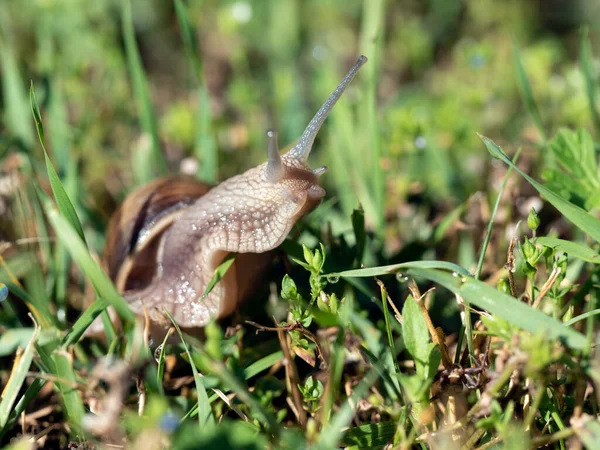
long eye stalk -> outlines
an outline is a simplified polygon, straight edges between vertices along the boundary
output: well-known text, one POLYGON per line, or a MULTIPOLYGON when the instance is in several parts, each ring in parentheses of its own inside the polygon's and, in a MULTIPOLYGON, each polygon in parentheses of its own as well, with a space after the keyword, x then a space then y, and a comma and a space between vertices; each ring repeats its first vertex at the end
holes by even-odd
POLYGON ((308 125, 297 143, 287 154, 289 156, 305 162, 309 155, 316 136, 325 120, 336 103, 344 91, 353 79, 362 65, 367 62, 367 58, 361 55, 353 67, 349 71, 335 90, 318 111, 308 125))

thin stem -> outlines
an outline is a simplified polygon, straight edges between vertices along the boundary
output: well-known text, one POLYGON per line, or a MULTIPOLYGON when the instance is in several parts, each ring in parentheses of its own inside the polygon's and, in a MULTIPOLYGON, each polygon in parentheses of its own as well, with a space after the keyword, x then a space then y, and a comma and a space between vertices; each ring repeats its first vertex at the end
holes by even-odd
MULTIPOLYGON (((486 252, 490 242, 493 225, 500 203, 503 194, 512 171, 512 167, 509 167, 505 175, 504 179, 497 196, 496 200, 487 229, 486 235, 482 246, 477 268, 474 278, 479 279, 481 274, 486 252)), ((520 155, 522 148, 519 146, 512 160, 513 163, 516 164, 520 155)))

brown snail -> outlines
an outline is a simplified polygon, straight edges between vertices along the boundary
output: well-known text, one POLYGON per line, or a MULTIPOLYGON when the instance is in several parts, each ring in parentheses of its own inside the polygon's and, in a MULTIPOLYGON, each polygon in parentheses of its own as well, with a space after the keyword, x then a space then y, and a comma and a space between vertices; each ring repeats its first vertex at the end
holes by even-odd
POLYGON ((163 310, 169 311, 180 326, 187 328, 204 327, 212 318, 221 318, 233 312, 241 300, 261 277, 271 258, 271 251, 280 245, 298 219, 311 211, 319 204, 326 192, 318 185, 319 176, 326 171, 326 166, 312 171, 306 163, 317 133, 331 110, 367 58, 362 55, 310 122, 296 145, 283 155, 279 155, 276 132, 268 132, 268 161, 239 175, 232 177, 213 187, 191 178, 163 178, 142 186, 129 195, 110 221, 104 255, 104 266, 133 311, 140 316, 146 311, 153 323, 164 323, 163 310), (235 261, 224 277, 206 297, 202 296, 217 267, 229 253, 237 253, 235 261))

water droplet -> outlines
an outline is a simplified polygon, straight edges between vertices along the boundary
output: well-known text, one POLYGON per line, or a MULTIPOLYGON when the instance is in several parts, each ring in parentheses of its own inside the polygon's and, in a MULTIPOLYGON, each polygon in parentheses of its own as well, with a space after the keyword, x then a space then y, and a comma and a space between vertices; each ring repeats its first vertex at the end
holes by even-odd
POLYGON ((159 363, 160 359, 160 356, 162 349, 163 346, 162 343, 157 347, 156 348, 154 352, 154 357, 156 362, 159 363))
POLYGON ((399 273, 396 274, 396 278, 399 283, 404 283, 408 282, 409 278, 409 277, 399 272, 399 273))
POLYGON ((459 278, 459 273, 457 272, 453 272, 452 275, 453 277, 458 278, 459 278))
POLYGON ((327 275, 326 280, 327 278, 328 283, 333 284, 338 283, 340 279, 339 275, 335 275, 336 274, 332 275, 327 275))
POLYGON ((0 302, 4 301, 8 296, 9 291, 7 287, 7 286, 2 283, 0 283, 0 302))

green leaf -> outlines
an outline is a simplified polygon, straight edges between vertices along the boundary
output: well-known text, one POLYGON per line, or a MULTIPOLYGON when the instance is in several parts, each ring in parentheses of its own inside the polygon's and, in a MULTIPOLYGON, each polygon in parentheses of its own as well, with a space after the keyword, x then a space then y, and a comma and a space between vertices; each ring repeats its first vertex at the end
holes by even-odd
POLYGON ((556 250, 562 251, 572 256, 580 259, 584 261, 596 264, 600 264, 600 255, 590 248, 582 244, 552 237, 539 237, 534 241, 538 244, 541 244, 556 250))
POLYGON ((67 220, 76 232, 85 245, 87 245, 81 224, 75 210, 49 157, 45 147, 45 141, 41 115, 35 95, 33 83, 31 83, 30 90, 30 100, 31 108, 40 142, 43 150, 48 176, 51 186, 59 211, 67 220))
POLYGON ((404 304, 402 312, 403 321, 402 326, 402 336, 407 350, 414 359, 417 372, 421 379, 425 380, 429 379, 430 372, 428 368, 430 358, 431 348, 430 337, 426 322, 422 312, 416 300, 410 295, 404 304))
POLYGON ((519 173, 548 201, 565 216, 566 219, 570 221, 595 240, 600 242, 600 221, 581 208, 565 200, 535 180, 517 167, 512 162, 500 148, 500 147, 487 137, 479 135, 489 151, 495 158, 500 159, 519 173))
POLYGON ((516 299, 499 291, 493 287, 469 277, 456 277, 438 270, 424 269, 410 269, 409 274, 427 279, 443 286, 452 292, 460 296, 468 303, 488 311, 491 315, 495 315, 524 330, 534 333, 542 333, 549 339, 559 339, 568 346, 576 350, 585 350, 588 345, 586 337, 580 333, 569 328, 560 322, 516 299))
POLYGON ((583 186, 586 192, 582 193, 578 191, 572 193, 587 196, 600 187, 600 180, 598 179, 597 166, 594 144, 590 133, 583 129, 580 129, 576 132, 562 127, 550 143, 550 148, 562 168, 570 177, 576 186, 583 186))

